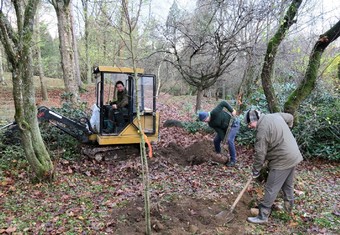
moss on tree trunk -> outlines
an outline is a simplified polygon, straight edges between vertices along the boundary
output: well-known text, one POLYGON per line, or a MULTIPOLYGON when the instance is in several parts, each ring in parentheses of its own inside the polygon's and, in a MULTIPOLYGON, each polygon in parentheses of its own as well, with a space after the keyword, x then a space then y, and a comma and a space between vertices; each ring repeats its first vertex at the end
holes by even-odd
POLYGON ((272 80, 272 75, 274 66, 275 58, 278 48, 280 44, 284 38, 290 27, 295 21, 294 19, 301 4, 303 0, 293 0, 278 30, 275 34, 270 40, 268 44, 263 66, 261 76, 262 84, 268 105, 269 110, 271 113, 280 111, 276 97, 275 91, 273 87, 272 80))
POLYGON ((335 40, 340 36, 340 20, 334 26, 325 33, 321 35, 315 44, 310 56, 308 66, 305 75, 303 79, 297 88, 292 93, 288 98, 284 106, 284 111, 290 113, 294 115, 298 107, 305 98, 309 96, 315 87, 318 74, 318 70, 320 65, 321 56, 328 45, 335 40))
POLYGON ((0 28, 4 33, 0 35, 1 42, 3 43, 7 56, 12 68, 13 93, 15 108, 15 120, 19 127, 21 135, 22 143, 26 158, 39 181, 50 181, 53 177, 54 167, 43 141, 40 132, 37 119, 37 111, 35 97, 35 90, 33 80, 32 51, 31 53, 34 16, 37 8, 38 0, 32 0, 27 3, 20 1, 14 1, 13 3, 17 18, 17 30, 14 30, 5 15, 0 11, 0 28))

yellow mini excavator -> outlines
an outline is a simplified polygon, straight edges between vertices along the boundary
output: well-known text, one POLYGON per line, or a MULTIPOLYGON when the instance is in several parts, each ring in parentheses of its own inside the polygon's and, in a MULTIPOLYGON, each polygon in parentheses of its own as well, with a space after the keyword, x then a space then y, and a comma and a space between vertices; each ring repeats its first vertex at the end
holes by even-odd
POLYGON ((38 117, 40 121, 48 121, 60 129, 76 138, 83 143, 89 144, 93 143, 101 145, 135 144, 140 142, 140 132, 138 128, 137 115, 137 100, 139 105, 140 117, 142 129, 149 142, 157 142, 159 135, 159 114, 156 110, 156 79, 155 75, 144 74, 144 69, 136 69, 137 79, 134 77, 135 71, 131 68, 105 66, 99 66, 94 68, 93 73, 96 80, 96 103, 92 105, 92 115, 90 119, 84 117, 78 121, 65 117, 43 106, 38 108, 38 117), (115 109, 113 114, 120 117, 113 120, 110 116, 110 110, 115 103, 116 85, 119 80, 125 86, 128 103, 124 110, 115 109))

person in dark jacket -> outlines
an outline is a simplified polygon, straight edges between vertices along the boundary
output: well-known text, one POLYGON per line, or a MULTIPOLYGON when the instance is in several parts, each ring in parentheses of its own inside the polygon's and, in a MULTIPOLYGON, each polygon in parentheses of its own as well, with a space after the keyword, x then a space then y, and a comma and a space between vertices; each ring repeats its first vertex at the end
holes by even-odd
POLYGON ((253 178, 257 178, 260 174, 260 171, 266 161, 268 161, 269 172, 265 187, 265 194, 263 200, 259 206, 259 214, 255 217, 248 217, 248 222, 259 224, 268 222, 268 218, 271 212, 271 208, 277 196, 278 192, 282 189, 284 198, 284 209, 290 214, 292 210, 294 201, 294 176, 296 167, 303 159, 296 141, 290 129, 293 125, 294 118, 291 114, 285 113, 262 114, 256 110, 249 110, 245 116, 245 121, 249 128, 256 130, 256 136, 254 161, 252 169, 253 178))
POLYGON ((230 157, 230 161, 228 161, 226 165, 231 167, 235 166, 236 160, 235 138, 239 130, 240 126, 240 122, 236 115, 236 110, 231 107, 232 106, 225 101, 221 101, 211 112, 199 112, 198 117, 200 121, 207 122, 210 127, 214 129, 217 134, 213 140, 216 153, 221 154, 221 143, 225 138, 228 133, 227 139, 230 157), (228 112, 223 109, 225 108, 228 112))
POLYGON ((104 132, 109 133, 114 132, 114 128, 116 124, 119 130, 121 130, 125 124, 123 115, 128 112, 128 94, 126 89, 122 81, 117 81, 115 85, 115 98, 114 96, 115 101, 113 102, 112 103, 108 113, 109 123, 108 121, 108 126, 104 131, 104 132))

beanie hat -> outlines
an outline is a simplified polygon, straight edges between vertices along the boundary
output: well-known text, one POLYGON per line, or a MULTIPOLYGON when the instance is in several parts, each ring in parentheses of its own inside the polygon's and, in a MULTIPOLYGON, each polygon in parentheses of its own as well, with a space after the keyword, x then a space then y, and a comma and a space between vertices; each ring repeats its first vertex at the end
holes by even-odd
POLYGON ((251 110, 247 111, 247 112, 244 119, 245 123, 248 124, 254 121, 258 121, 260 117, 261 113, 260 111, 254 110, 251 110))
POLYGON ((209 113, 207 112, 199 112, 198 117, 200 121, 204 121, 209 115, 209 113))

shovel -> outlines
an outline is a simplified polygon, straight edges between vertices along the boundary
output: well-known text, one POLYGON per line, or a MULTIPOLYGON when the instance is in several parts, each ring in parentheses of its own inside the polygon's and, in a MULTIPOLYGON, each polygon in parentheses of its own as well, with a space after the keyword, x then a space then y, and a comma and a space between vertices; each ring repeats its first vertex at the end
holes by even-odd
POLYGON ((215 216, 218 220, 224 223, 228 223, 234 219, 234 215, 233 212, 237 204, 241 198, 248 187, 252 180, 252 175, 248 180, 246 184, 232 205, 229 211, 227 210, 222 211, 216 215, 215 216))

